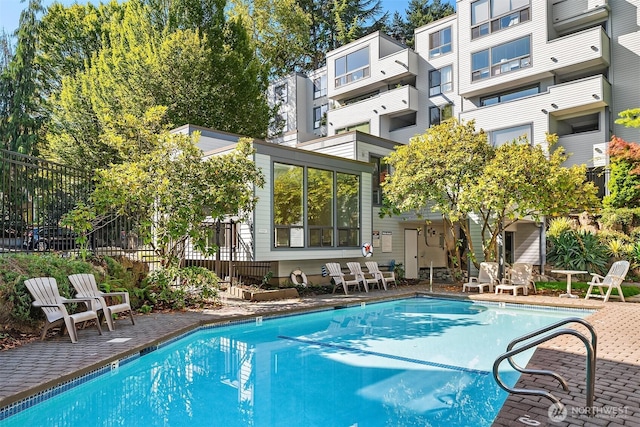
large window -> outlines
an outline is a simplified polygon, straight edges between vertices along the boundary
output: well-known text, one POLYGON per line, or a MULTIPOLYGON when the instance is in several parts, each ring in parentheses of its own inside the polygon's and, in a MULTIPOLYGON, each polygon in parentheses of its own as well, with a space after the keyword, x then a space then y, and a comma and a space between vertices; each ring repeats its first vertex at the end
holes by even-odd
POLYGON ((359 176, 345 173, 337 173, 337 204, 336 208, 337 214, 338 246, 360 246, 360 231, 359 227, 360 223, 360 189, 359 176))
POLYGON ((308 168, 307 177, 307 214, 309 234, 309 246, 314 247, 329 247, 334 245, 333 213, 334 177, 333 171, 324 170, 312 168, 308 168))
POLYGON ((325 124, 326 120, 326 116, 328 109, 328 104, 326 104, 319 107, 315 107, 313 110, 313 124, 314 122, 313 128, 316 129, 320 128, 321 126, 325 124))
POLYGON ((447 66, 440 69, 429 71, 429 96, 433 96, 438 95, 442 93, 449 92, 453 90, 453 77, 452 66, 447 66))
POLYGON ((531 58, 530 53, 531 49, 530 42, 530 35, 522 38, 506 43, 478 52, 472 54, 472 80, 475 81, 517 70, 523 68, 531 66, 531 58))
POLYGON ((452 104, 446 104, 442 106, 430 107, 429 111, 430 115, 430 126, 438 125, 442 123, 441 122, 451 118, 453 112, 453 108, 452 104))
POLYGON ((477 38, 526 21, 530 21, 530 0, 479 0, 471 4, 471 25, 472 39, 477 38))
POLYGON ((353 82, 362 78, 369 77, 370 70, 369 63, 369 46, 366 47, 339 58, 335 59, 335 87, 339 87, 346 84, 353 82))
POLYGON ((514 91, 510 91, 492 95, 490 96, 480 98, 480 102, 481 106, 485 106, 492 105, 513 100, 540 93, 539 92, 539 85, 518 89, 514 91))
POLYGON ((526 138, 527 142, 531 143, 532 132, 531 131, 531 124, 508 128, 492 131, 490 132, 491 144, 495 147, 511 142, 515 140, 518 141, 522 138, 526 138))
POLYGON ((390 174, 390 170, 391 166, 381 157, 372 155, 370 158, 370 163, 373 163, 375 166, 374 176, 372 178, 372 188, 373 204, 378 206, 382 205, 383 197, 382 189, 381 184, 385 181, 386 177, 390 174))
POLYGON ((452 48, 451 27, 446 28, 441 30, 430 34, 429 37, 429 54, 430 58, 436 57, 446 53, 451 52, 452 48))
POLYGON ((327 94, 327 76, 328 75, 324 74, 320 76, 315 78, 313 82, 314 86, 314 91, 313 98, 316 99, 320 97, 328 95, 327 94))
POLYGON ((355 247, 360 246, 360 181, 358 175, 274 162, 273 167, 273 204, 274 246, 278 248, 328 247, 344 246, 355 247))
POLYGON ((273 196, 273 215, 276 247, 304 247, 303 196, 304 198, 303 175, 303 167, 283 164, 279 163, 274 163, 273 196))

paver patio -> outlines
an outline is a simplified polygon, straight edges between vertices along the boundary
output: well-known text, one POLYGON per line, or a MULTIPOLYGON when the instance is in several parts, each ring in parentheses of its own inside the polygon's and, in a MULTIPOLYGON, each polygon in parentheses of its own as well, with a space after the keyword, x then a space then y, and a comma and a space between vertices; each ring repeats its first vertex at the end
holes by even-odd
MULTIPOLYGON (((548 414, 550 402, 543 398, 513 395, 509 396, 494 423, 495 426, 551 425, 558 426, 640 426, 640 304, 611 302, 605 304, 598 300, 568 299, 537 295, 521 296, 485 294, 466 294, 446 292, 435 284, 432 295, 508 302, 599 309, 586 319, 596 328, 598 336, 595 393, 596 417, 590 417, 583 412, 586 404, 585 386, 585 371, 586 351, 581 341, 571 336, 558 337, 538 347, 529 363, 528 368, 553 370, 567 379, 570 391, 564 392, 557 383, 545 377, 522 375, 516 387, 548 389, 568 407, 566 417, 561 422, 552 422, 548 414)), ((156 345, 201 325, 281 312, 296 312, 322 307, 401 297, 430 292, 429 285, 417 285, 345 296, 338 294, 256 303, 227 298, 223 308, 199 312, 157 313, 136 316, 136 326, 125 319, 117 322, 115 331, 98 335, 94 327, 79 332, 79 344, 72 344, 67 336, 33 342, 17 348, 0 352, 0 409, 64 382, 108 365, 112 362, 156 345), (128 339, 123 342, 112 342, 115 338, 128 339)))

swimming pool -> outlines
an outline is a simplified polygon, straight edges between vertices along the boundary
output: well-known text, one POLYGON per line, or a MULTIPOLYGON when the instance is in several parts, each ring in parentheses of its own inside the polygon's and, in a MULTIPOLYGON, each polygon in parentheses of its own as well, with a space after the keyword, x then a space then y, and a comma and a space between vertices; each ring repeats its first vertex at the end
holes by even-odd
MULTIPOLYGON (((514 307, 491 303, 476 303, 427 298, 408 299, 264 320, 228 326, 205 328, 113 369, 109 372, 0 421, 0 426, 44 425, 51 426, 83 425, 222 426, 477 426, 490 425, 507 397, 491 376, 492 363, 512 339, 568 316, 584 317, 589 312, 514 307)), ((519 375, 504 363, 502 377, 510 385, 514 385, 519 375)), ((530 352, 516 360, 525 366, 530 352)))

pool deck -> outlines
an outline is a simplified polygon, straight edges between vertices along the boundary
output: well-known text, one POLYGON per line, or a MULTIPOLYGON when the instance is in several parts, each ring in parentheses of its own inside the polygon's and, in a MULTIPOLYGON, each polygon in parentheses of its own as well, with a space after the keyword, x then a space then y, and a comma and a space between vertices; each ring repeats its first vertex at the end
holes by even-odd
MULTIPOLYGON (((622 303, 532 295, 521 296, 450 292, 435 284, 431 293, 429 285, 401 286, 388 291, 376 291, 348 295, 337 294, 267 302, 250 302, 225 297, 223 308, 198 312, 156 313, 135 316, 136 324, 132 325, 129 319, 119 319, 113 332, 103 326, 103 335, 99 335, 95 326, 79 331, 79 342, 72 345, 68 336, 48 338, 43 341, 36 341, 10 350, 0 351, 0 409, 17 405, 23 400, 60 384, 110 365, 110 363, 155 346, 202 325, 256 317, 276 313, 302 312, 319 308, 378 300, 390 299, 422 293, 451 297, 525 304, 598 309, 586 318, 594 327, 598 335, 595 392, 596 417, 586 416, 585 374, 586 352, 583 344, 576 337, 565 335, 539 345, 528 365, 529 368, 554 370, 568 381, 569 391, 565 392, 552 378, 523 374, 515 387, 533 389, 545 388, 559 398, 567 407, 566 415, 561 414, 553 422, 548 414, 550 403, 547 399, 533 396, 509 395, 493 425, 500 426, 551 425, 556 426, 640 426, 640 304, 631 302, 622 303)), ((582 326, 575 326, 577 330, 586 333, 582 326)))

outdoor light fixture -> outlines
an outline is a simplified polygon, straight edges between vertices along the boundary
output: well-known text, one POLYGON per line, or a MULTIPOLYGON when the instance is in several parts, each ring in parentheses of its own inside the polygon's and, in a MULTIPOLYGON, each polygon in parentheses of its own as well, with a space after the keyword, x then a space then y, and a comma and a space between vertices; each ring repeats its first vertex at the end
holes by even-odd
POLYGON ((600 99, 599 95, 595 94, 592 94, 592 97, 595 99, 600 99))
POLYGON ((549 113, 548 112, 547 110, 543 108, 542 110, 541 108, 541 112, 545 114, 549 113))
POLYGON ((550 105, 555 109, 559 108, 558 107, 557 104, 553 103, 550 105))
POLYGON ((599 49, 595 46, 592 45, 591 48, 593 51, 597 52, 599 49))
POLYGON ((557 58, 553 57, 549 58, 552 60, 550 61, 557 62, 558 62, 557 58))

